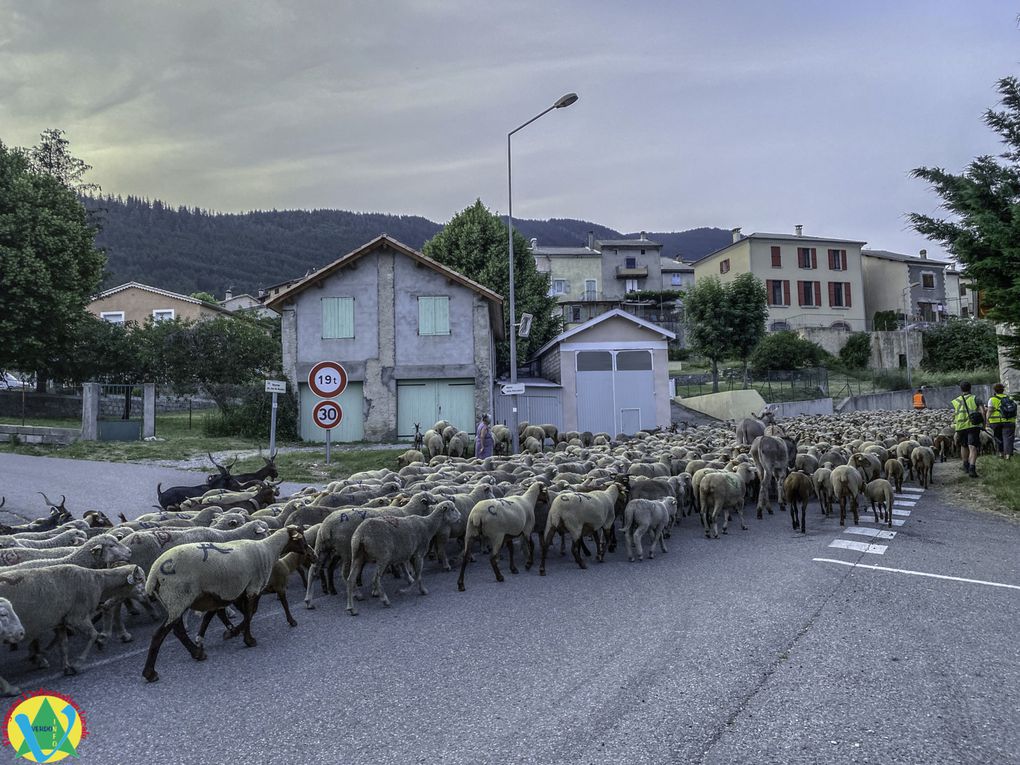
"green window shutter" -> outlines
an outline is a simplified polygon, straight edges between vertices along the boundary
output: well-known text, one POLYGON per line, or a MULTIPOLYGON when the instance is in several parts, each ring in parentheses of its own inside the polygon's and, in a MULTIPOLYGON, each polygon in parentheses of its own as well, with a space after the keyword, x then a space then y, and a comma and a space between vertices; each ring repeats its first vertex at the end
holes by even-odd
POLYGON ((449 310, 449 297, 438 297, 434 298, 435 312, 435 334, 440 335, 450 335, 449 310))
POLYGON ((327 339, 354 338, 354 298, 345 298, 331 297, 321 299, 322 313, 322 338, 327 339))
POLYGON ((418 297, 419 315, 419 335, 431 335, 435 334, 434 298, 428 297, 418 297))

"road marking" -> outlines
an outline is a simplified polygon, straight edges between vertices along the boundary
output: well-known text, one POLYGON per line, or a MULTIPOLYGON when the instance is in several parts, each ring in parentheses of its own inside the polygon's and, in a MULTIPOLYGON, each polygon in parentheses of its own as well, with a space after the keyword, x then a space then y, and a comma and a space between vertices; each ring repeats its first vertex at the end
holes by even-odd
POLYGON ((900 516, 905 517, 911 515, 911 511, 898 508, 894 507, 892 510, 892 514, 895 516, 900 516))
MULTIPOLYGON (((869 512, 860 514, 858 525, 866 523, 872 524, 876 522, 873 515, 869 512)), ((902 526, 907 522, 902 519, 894 518, 892 522, 894 526, 902 526)), ((878 524, 885 525, 885 521, 878 521, 878 524)))
POLYGON ((903 492, 909 492, 917 494, 924 493, 925 489, 918 487, 903 487, 903 492))
POLYGON ((845 533, 853 534, 875 538, 890 540, 896 536, 896 532, 868 527, 852 526, 845 530, 845 533))
POLYGON ((895 499, 893 504, 896 506, 912 507, 916 506, 917 502, 915 501, 911 501, 899 499, 895 499))
POLYGON ((864 553, 881 555, 885 553, 887 545, 872 544, 848 540, 838 539, 830 543, 829 547, 851 550, 864 553))
POLYGON ((1020 585, 1016 585, 990 581, 943 575, 925 572, 886 567, 824 558, 813 558, 817 562, 824 562, 853 567, 925 577, 954 581, 977 584, 987 586, 1020 590, 1020 585))

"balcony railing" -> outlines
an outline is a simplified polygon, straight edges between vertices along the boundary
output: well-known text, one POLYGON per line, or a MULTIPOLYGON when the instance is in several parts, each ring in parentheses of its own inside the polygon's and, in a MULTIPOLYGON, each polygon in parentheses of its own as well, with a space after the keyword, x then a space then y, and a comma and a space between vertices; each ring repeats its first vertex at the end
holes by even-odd
POLYGON ((621 279, 644 278, 648 276, 648 270, 647 266, 639 266, 629 267, 625 266, 616 266, 616 278, 621 279))

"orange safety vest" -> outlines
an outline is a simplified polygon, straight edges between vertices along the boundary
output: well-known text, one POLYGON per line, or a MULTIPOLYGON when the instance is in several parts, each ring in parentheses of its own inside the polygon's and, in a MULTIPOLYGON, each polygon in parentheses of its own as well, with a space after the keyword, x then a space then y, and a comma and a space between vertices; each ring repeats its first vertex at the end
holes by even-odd
POLYGON ((915 393, 913 396, 913 407, 916 409, 925 409, 925 404, 924 397, 922 393, 915 393))

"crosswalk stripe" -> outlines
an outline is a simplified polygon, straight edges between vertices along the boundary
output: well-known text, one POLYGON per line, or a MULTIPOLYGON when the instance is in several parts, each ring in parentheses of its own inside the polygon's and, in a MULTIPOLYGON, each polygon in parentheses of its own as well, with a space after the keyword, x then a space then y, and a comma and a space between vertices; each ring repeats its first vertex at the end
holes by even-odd
POLYGON ((914 501, 898 500, 894 500, 894 506, 914 507, 917 503, 914 501))
POLYGON ((909 492, 918 494, 923 493, 925 489, 918 487, 903 487, 903 492, 909 492))
MULTIPOLYGON (((875 524, 876 522, 870 513, 860 514, 859 522, 858 525, 865 524, 875 524)), ((893 518, 893 526, 902 526, 907 522, 903 519, 893 518)), ((886 525, 886 521, 879 521, 878 524, 882 526, 886 525)))
POLYGON ((828 546, 834 548, 846 549, 864 553, 883 555, 888 547, 887 545, 874 544, 841 539, 836 539, 828 546))
POLYGON ((891 540, 896 536, 896 532, 868 527, 852 526, 845 529, 845 533, 854 534, 862 536, 887 540, 891 540))
POLYGON ((892 510, 892 514, 895 516, 900 516, 902 517, 911 515, 911 511, 898 508, 894 507, 892 510))

